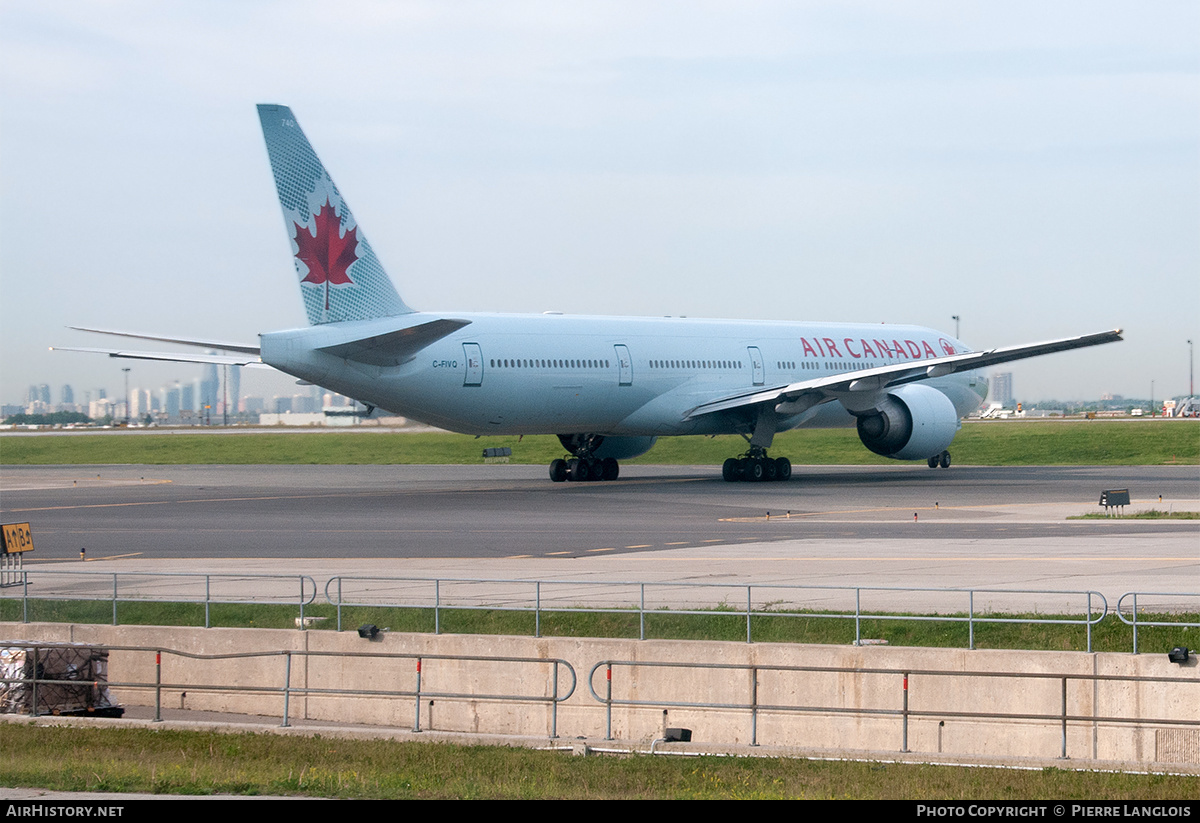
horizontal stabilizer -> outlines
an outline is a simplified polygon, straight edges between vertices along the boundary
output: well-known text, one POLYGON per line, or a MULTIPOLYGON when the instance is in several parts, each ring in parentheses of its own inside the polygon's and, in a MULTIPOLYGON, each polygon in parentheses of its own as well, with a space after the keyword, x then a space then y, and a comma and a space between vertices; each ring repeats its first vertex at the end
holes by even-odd
POLYGON ((86 332, 171 343, 213 350, 230 351, 257 355, 261 352, 258 346, 222 341, 218 341, 162 336, 111 330, 106 330, 81 327, 69 327, 73 329, 86 332))
POLYGON ((440 319, 418 325, 348 342, 322 347, 322 351, 341 358, 375 366, 395 366, 411 360, 420 350, 470 324, 470 320, 450 319, 440 319))
POLYGON ((274 368, 262 362, 257 353, 236 355, 196 354, 181 352, 148 352, 132 350, 70 347, 51 347, 51 351, 66 351, 102 354, 116 358, 223 365, 240 366, 255 368, 274 368))

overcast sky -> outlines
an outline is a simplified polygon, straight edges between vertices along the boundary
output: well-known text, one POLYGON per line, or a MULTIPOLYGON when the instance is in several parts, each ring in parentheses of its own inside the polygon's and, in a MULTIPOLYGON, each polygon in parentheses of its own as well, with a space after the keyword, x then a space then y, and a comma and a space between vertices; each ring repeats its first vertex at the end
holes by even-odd
POLYGON ((417 308, 916 323, 955 332, 977 349, 1123 327, 1125 343, 1013 364, 1015 391, 1025 400, 1094 398, 1104 393, 1164 397, 1188 391, 1188 339, 1200 339, 1200 9, 1196 2, 572 2, 0 2, 0 402, 22 403, 31 383, 50 383, 56 403, 61 385, 121 392, 121 366, 132 366, 131 385, 154 388, 200 370, 48 351, 50 345, 111 346, 111 340, 66 329, 84 325, 255 342, 257 332, 303 325, 302 302, 253 104, 290 104, 407 303, 417 308))

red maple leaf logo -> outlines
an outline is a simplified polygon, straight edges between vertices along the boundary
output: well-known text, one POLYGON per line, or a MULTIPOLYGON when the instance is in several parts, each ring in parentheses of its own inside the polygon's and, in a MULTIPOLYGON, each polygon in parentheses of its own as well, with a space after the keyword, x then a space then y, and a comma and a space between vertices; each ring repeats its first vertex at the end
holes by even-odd
POLYGON ((306 227, 296 222, 296 241, 298 248, 295 256, 308 267, 308 274, 301 282, 326 285, 325 310, 329 310, 329 285, 353 284, 348 274, 348 267, 358 259, 356 249, 358 244, 356 228, 346 231, 345 236, 339 236, 340 222, 327 198, 326 202, 315 216, 313 223, 316 233, 315 238, 306 227))
POLYGON ((951 355, 955 354, 955 349, 953 345, 948 342, 945 338, 941 338, 939 342, 943 351, 947 355, 951 355))

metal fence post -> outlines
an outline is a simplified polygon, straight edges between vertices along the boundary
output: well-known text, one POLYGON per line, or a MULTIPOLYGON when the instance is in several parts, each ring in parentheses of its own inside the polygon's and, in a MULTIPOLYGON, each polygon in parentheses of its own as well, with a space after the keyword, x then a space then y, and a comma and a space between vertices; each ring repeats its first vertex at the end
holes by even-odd
POLYGON ((1138 654, 1138 618, 1137 593, 1134 591, 1133 598, 1133 619, 1132 623, 1133 629, 1133 654, 1138 654))
POLYGON ((758 707, 757 703, 758 671, 758 667, 752 667, 751 670, 752 681, 751 685, 752 689, 751 701, 752 721, 752 727, 751 746, 757 746, 757 721, 758 707))
POLYGON ((639 585, 640 592, 639 611, 639 640, 645 640, 645 584, 644 582, 639 585))
POLYGON ((343 600, 342 593, 342 580, 340 575, 337 580, 337 631, 342 632, 342 604, 343 600))
POLYGON ((416 657, 416 678, 415 701, 415 714, 413 732, 420 732, 421 681, 422 675, 422 657, 416 657))
POLYGON ((1091 619, 1092 609, 1092 592, 1089 590, 1087 594, 1087 613, 1086 622, 1087 626, 1086 630, 1087 644, 1087 652, 1092 653, 1092 623, 1091 619))
POLYGON ((161 660, 162 650, 156 650, 155 669, 155 713, 154 722, 162 722, 161 707, 161 660))
POLYGON ((861 645, 861 589, 855 587, 855 636, 854 645, 861 645))
POLYGON ((210 576, 206 574, 205 577, 205 628, 210 628, 211 626, 210 606, 211 596, 211 583, 210 576))
POLYGON ((553 664, 552 674, 554 682, 554 686, 552 692, 552 725, 550 739, 557 739, 557 710, 559 690, 559 661, 556 659, 553 664))
POLYGON ((1062 691, 1061 700, 1061 759, 1067 759, 1067 678, 1064 676, 1061 681, 1061 687, 1062 691))
POLYGON ((36 645, 32 647, 32 693, 31 716, 37 717, 38 693, 38 648, 36 645))
POLYGON ((283 720, 281 726, 286 728, 289 724, 290 676, 292 651, 284 651, 285 661, 284 705, 283 710, 283 720))
POLYGON ((114 572, 112 583, 112 626, 118 626, 117 609, 118 587, 118 575, 114 572))
POLYGON ((540 580, 535 582, 535 637, 541 637, 540 630, 540 616, 541 608, 540 604, 541 582, 540 580))
POLYGON ((612 740, 612 674, 612 663, 606 664, 606 733, 605 740, 612 740))
POLYGON ((22 571, 23 586, 22 591, 22 623, 29 623, 28 610, 28 571, 22 571))
POLYGON ((746 591, 746 643, 752 643, 751 626, 752 592, 752 586, 747 584, 746 591))
POLYGON ((908 741, 909 703, 909 672, 903 672, 903 699, 902 722, 902 752, 909 752, 908 741))
POLYGON ((440 579, 436 579, 434 582, 435 588, 435 603, 434 607, 435 617, 435 634, 440 634, 440 579))
POLYGON ((299 595, 300 599, 299 605, 300 615, 300 628, 304 629, 304 604, 305 600, 304 591, 304 576, 300 574, 299 579, 300 591, 299 595))
POLYGON ((974 605, 973 601, 974 593, 973 589, 968 592, 969 608, 969 618, 968 622, 969 628, 969 649, 974 650, 975 648, 974 633, 974 605))

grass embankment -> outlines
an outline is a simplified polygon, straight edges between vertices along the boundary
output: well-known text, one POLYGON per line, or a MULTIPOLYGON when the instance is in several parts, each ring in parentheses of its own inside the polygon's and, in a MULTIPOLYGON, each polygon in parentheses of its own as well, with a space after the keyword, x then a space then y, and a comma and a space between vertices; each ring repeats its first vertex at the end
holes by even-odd
MULTIPOLYGON (((976 615, 974 646, 980 649, 1080 651, 1087 650, 1087 627, 1077 624, 986 622, 989 615, 976 615)), ((853 618, 832 618, 828 612, 762 612, 751 616, 752 641, 846 645, 855 642, 853 618)), ((964 614, 939 615, 945 620, 904 620, 865 616, 861 622, 862 637, 910 647, 969 648, 971 638, 964 614)), ((660 610, 646 614, 646 637, 652 639, 746 642, 745 616, 720 610, 692 615, 660 610)), ((542 611, 539 633, 545 637, 638 638, 641 626, 637 612, 586 613, 542 611)), ((437 624, 442 633, 533 636, 538 629, 534 614, 503 610, 442 608, 437 624)), ((341 619, 344 632, 368 623, 397 632, 434 633, 435 617, 432 608, 344 607, 341 619)), ((210 626, 294 629, 299 612, 297 607, 273 605, 213 604, 210 608, 210 626)), ((202 605, 161 602, 120 602, 116 618, 121 625, 204 626, 204 610, 202 605)), ((113 607, 109 601, 59 600, 30 600, 28 619, 32 622, 111 624, 113 607)), ((1188 639, 1188 629, 1140 625, 1157 622, 1200 624, 1200 614, 1144 614, 1139 615, 1139 651, 1164 653, 1188 639)), ((1092 650, 1100 652, 1132 652, 1132 628, 1111 614, 1092 628, 1092 650)), ((313 624, 313 630, 337 630, 336 608, 327 604, 306 606, 304 616, 326 618, 313 624)), ((0 599, 0 621, 17 622, 23 618, 20 600, 0 599)), ((995 619, 1081 620, 1081 615, 995 614, 995 619)))
MULTIPOLYGON (((564 453, 555 436, 477 437, 445 433, 324 432, 319 434, 267 431, 221 435, 212 432, 151 434, 135 433, 29 437, 0 436, 0 464, 469 464, 482 462, 482 448, 510 446, 513 464, 545 464, 564 453)), ((965 424, 951 448, 955 465, 1154 465, 1166 463, 1200 464, 1200 421, 982 421, 965 424)), ((788 457, 797 465, 896 465, 864 449, 853 429, 791 431, 776 436, 772 453, 788 457)), ((745 451, 745 442, 736 436, 663 438, 648 454, 627 462, 668 465, 719 465, 727 457, 745 451)))
POLYGON ((1152 509, 1150 510, 1133 512, 1126 514, 1091 513, 1067 517, 1068 520, 1093 519, 1105 520, 1110 519, 1155 520, 1165 519, 1172 520, 1195 520, 1200 519, 1200 512, 1186 511, 1164 511, 1152 509))
POLYGON ((167 730, 55 728, 0 723, 0 785, 41 787, 56 790, 183 794, 290 795, 337 798, 414 799, 928 799, 983 800, 1085 799, 1089 801, 1165 800, 1196 798, 1200 792, 1200 777, 1041 770, 962 769, 924 765, 831 762, 768 758, 691 757, 572 757, 571 753, 414 742, 345 740, 252 734, 231 735, 167 730))

